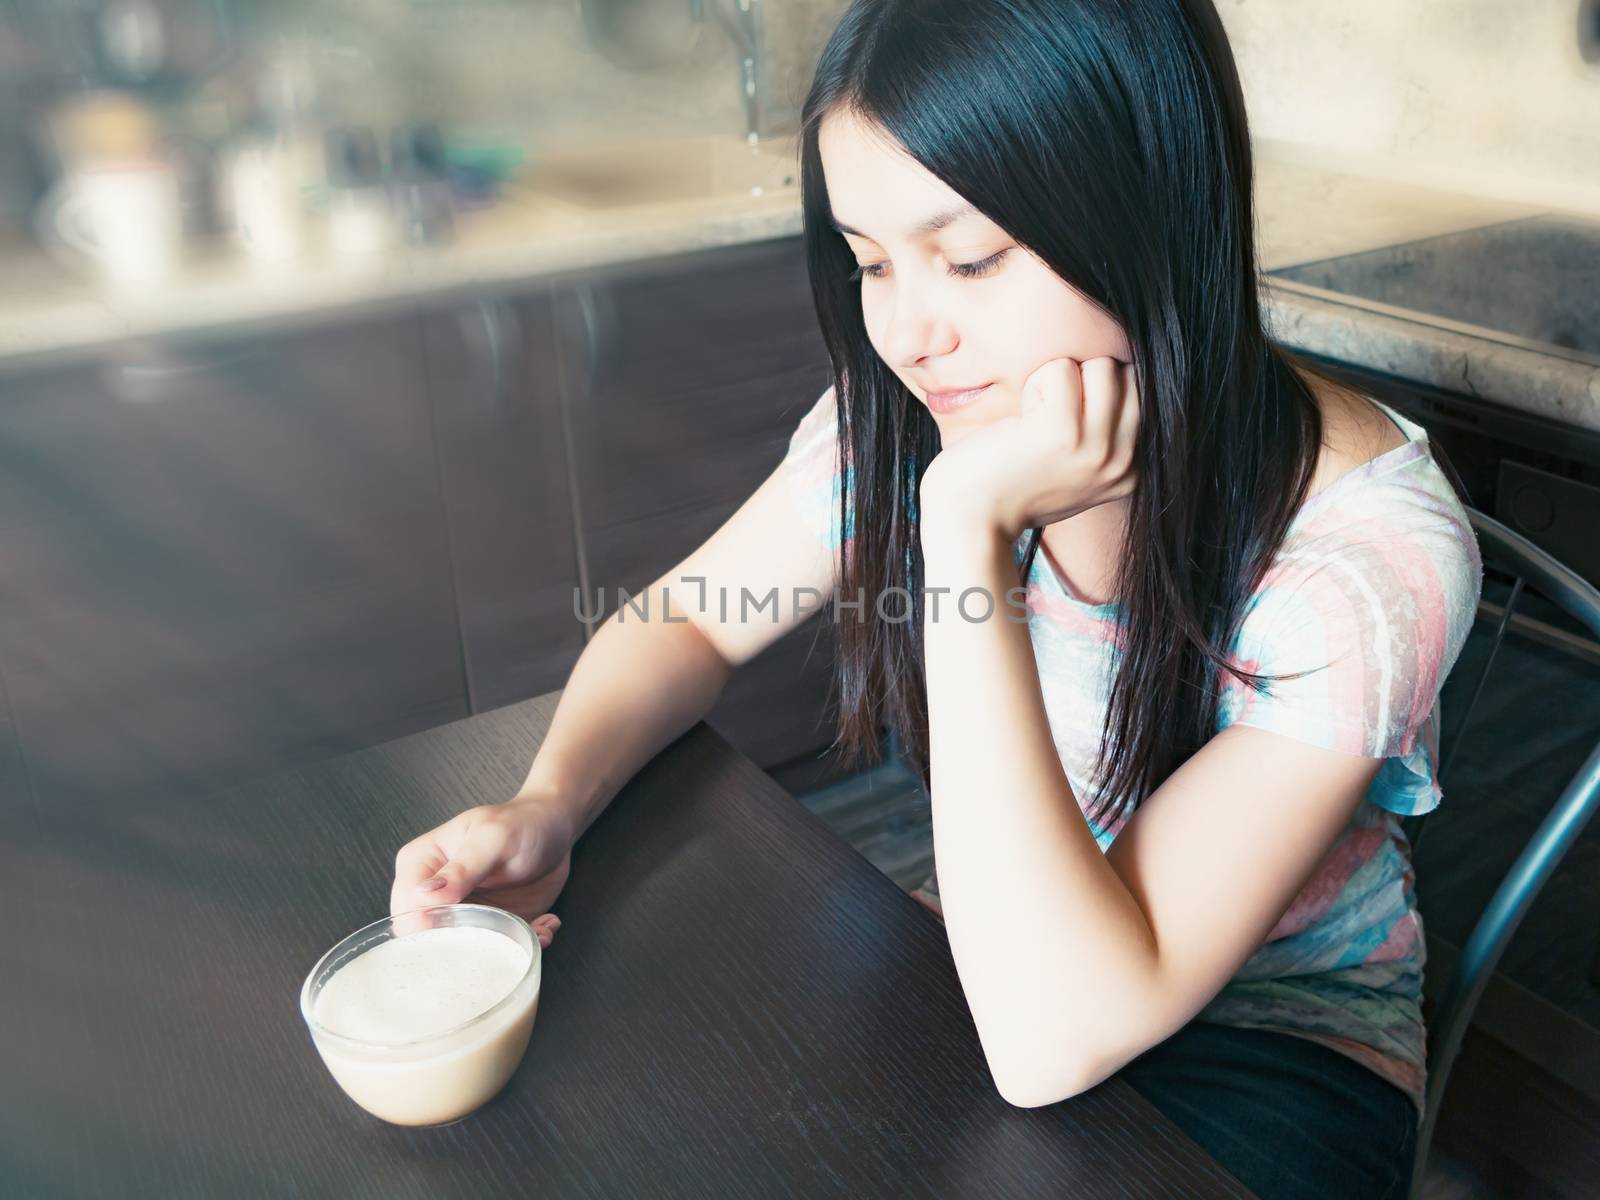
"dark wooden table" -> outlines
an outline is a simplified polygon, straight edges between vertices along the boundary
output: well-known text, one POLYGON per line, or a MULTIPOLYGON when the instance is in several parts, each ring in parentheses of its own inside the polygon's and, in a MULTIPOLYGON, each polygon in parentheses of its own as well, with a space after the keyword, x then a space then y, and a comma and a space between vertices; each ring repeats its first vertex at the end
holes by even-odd
POLYGON ((541 1008, 526 1059, 505 1092, 465 1122, 438 1130, 404 1130, 373 1120, 344 1097, 318 1061, 296 1008, 301 980, 328 945, 384 912, 393 854, 402 842, 468 804, 503 799, 516 787, 555 707, 551 695, 318 765, 211 792, 105 798, 89 808, 6 807, 0 817, 4 941, 0 1003, 0 1191, 9 1196, 725 1197, 834 1196, 1243 1196, 1243 1189, 1131 1089, 1115 1080, 1048 1110, 1014 1110, 993 1089, 940 924, 705 725, 671 745, 620 794, 576 848, 572 878, 556 909, 566 922, 545 962, 541 1008))

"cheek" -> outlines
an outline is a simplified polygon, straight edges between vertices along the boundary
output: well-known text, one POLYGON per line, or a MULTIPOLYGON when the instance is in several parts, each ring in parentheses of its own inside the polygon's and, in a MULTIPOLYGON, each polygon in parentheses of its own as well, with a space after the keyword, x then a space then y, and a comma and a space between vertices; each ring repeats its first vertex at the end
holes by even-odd
POLYGON ((884 358, 887 308, 873 295, 864 291, 862 297, 862 307, 863 323, 869 342, 880 357, 884 358))
POLYGON ((1025 283, 1014 294, 1002 297, 992 317, 1014 330, 1030 330, 1026 346, 1019 345, 1023 359, 1036 364, 1065 355, 1081 359, 1108 356, 1126 361, 1131 354, 1128 340, 1118 321, 1049 270, 1043 263, 1031 256, 1026 261, 1025 283))
POLYGON ((1083 359, 1107 356, 1126 361, 1130 358, 1131 349, 1125 333, 1116 319, 1074 292, 1065 297, 1056 310, 1057 326, 1067 332, 1065 348, 1056 352, 1083 359))
POLYGON ((1082 321, 1085 332, 1084 341, 1090 348, 1085 357, 1109 356, 1123 362, 1131 361, 1131 345, 1122 327, 1114 318, 1094 307, 1086 305, 1082 321))
POLYGON ((870 311, 864 310, 864 325, 868 340, 872 348, 880 358, 887 362, 884 343, 882 326, 880 322, 876 321, 870 311))

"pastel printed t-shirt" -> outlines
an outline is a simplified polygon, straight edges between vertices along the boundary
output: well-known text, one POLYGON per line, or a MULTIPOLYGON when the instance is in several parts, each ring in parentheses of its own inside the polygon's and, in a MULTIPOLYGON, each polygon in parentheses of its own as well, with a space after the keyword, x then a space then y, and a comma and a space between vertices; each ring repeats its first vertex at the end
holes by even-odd
MULTIPOLYGON (((1263 693, 1235 679, 1221 701, 1217 731, 1237 722, 1337 751, 1384 761, 1352 820, 1262 945, 1198 1017, 1226 1025, 1276 1030, 1317 1041, 1367 1066, 1408 1093, 1421 1110, 1425 1077, 1424 1028, 1419 1005, 1425 946, 1402 816, 1430 812, 1441 800, 1436 775, 1439 689, 1474 620, 1481 583, 1480 555, 1462 505, 1433 457, 1423 429, 1379 404, 1409 439, 1339 478, 1304 502, 1242 620, 1231 656, 1243 669, 1278 678, 1263 693)), ((1026 582, 1028 625, 1053 740, 1080 806, 1091 810, 1102 726, 1123 632, 1115 605, 1086 604, 1070 593, 1040 547, 1026 582)), ((839 543, 834 393, 831 387, 800 420, 781 468, 798 514, 837 552, 839 543)), ((1127 817, 1107 828, 1089 824, 1104 852, 1127 817)), ((1016 545, 1020 567, 1027 537, 1016 545)))

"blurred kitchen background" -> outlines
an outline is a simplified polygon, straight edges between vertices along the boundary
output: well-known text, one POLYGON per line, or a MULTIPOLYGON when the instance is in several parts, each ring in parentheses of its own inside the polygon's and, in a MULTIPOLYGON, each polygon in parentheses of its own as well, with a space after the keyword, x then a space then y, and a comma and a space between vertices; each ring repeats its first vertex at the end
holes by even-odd
MULTIPOLYGON (((713 531, 776 464, 795 422, 828 383, 801 251, 794 131, 809 75, 841 0, 0 0, 0 834, 19 843, 52 821, 160 838, 162 802, 408 734, 558 688, 618 588, 640 589, 713 531)), ((1600 582, 1600 2, 1581 0, 1217 0, 1245 82, 1258 158, 1257 201, 1264 292, 1275 335, 1427 425, 1479 507, 1600 582)), ((1593 1195, 1600 1164, 1600 831, 1590 830, 1517 936, 1453 1080, 1438 1195, 1593 1195)), ((1555 608, 1514 620, 1472 742, 1417 859, 1423 908, 1444 955, 1600 730, 1600 645, 1555 608)), ((846 772, 828 749, 829 630, 820 621, 739 673, 711 723, 909 890, 931 866, 927 799, 892 755, 873 771, 846 772)), ((1507 588, 1491 578, 1484 612, 1492 622, 1507 588)))

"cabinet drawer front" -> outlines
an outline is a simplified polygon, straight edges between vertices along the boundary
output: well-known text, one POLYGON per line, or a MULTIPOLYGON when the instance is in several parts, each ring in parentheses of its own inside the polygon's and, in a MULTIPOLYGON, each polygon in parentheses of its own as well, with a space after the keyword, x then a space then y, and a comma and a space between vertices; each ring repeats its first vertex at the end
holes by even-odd
POLYGON ((23 748, 43 799, 162 787, 173 780, 225 781, 231 775, 350 749, 465 715, 459 646, 416 320, 405 317, 273 338, 188 347, 163 357, 123 348, 92 366, 7 381, 8 401, 0 415, 0 456, 26 470, 7 485, 17 504, 0 530, 0 658, 23 748), (137 396, 127 390, 128 367, 142 365, 137 396))
MULTIPOLYGON (((565 394, 590 611, 615 612, 619 588, 635 594, 712 535, 780 462, 796 424, 829 383, 828 362, 816 319, 799 238, 700 254, 572 284, 558 296, 565 394)), ((808 626, 736 673, 709 721, 759 764, 769 767, 827 744, 833 733, 824 713, 831 677, 831 634, 813 651, 816 630, 808 626)))

